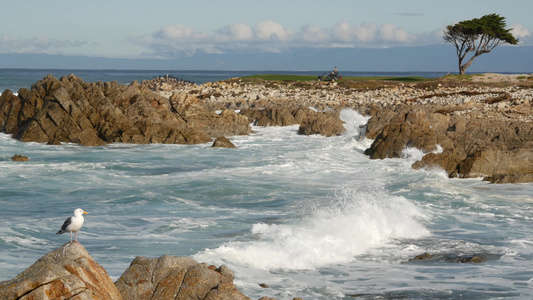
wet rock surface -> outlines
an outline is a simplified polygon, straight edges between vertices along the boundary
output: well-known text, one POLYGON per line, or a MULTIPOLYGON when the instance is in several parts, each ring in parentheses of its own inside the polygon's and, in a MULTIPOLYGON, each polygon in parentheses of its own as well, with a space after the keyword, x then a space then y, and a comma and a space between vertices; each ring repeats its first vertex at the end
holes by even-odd
POLYGON ((472 264, 482 263, 491 260, 500 259, 501 255, 486 253, 459 254, 449 253, 439 253, 431 254, 427 252, 420 254, 409 260, 409 262, 439 263, 474 263, 472 264))

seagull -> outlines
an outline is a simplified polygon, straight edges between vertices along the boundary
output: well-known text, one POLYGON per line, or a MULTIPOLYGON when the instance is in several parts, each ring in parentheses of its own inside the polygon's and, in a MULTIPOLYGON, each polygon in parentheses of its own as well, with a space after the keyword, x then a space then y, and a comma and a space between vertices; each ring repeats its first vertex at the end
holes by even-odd
POLYGON ((62 234, 66 232, 70 232, 71 241, 70 241, 69 245, 73 243, 72 236, 73 231, 75 234, 75 242, 79 243, 77 240, 77 232, 82 228, 84 221, 83 213, 84 214, 89 214, 80 208, 79 208, 74 211, 74 216, 72 216, 66 219, 61 228, 56 234, 62 234))

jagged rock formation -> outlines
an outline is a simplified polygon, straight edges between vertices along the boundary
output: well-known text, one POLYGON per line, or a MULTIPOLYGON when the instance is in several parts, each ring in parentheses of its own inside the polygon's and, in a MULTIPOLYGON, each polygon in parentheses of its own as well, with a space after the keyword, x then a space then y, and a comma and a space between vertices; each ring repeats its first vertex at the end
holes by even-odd
POLYGON ((531 182, 533 178, 533 127, 530 122, 504 118, 495 118, 488 114, 479 114, 475 116, 454 115, 448 110, 431 106, 422 106, 418 107, 403 107, 397 110, 383 110, 375 111, 375 116, 370 120, 367 133, 369 137, 375 139, 370 148, 364 152, 372 158, 381 159, 391 157, 400 157, 405 147, 414 147, 422 150, 426 153, 422 160, 415 163, 412 167, 416 169, 427 167, 439 167, 445 170, 450 177, 459 177, 463 178, 482 177, 492 182, 502 183, 511 182, 531 182), (438 145, 442 148, 442 152, 436 152, 438 145))
POLYGON ((249 134, 251 130, 247 118, 230 111, 224 112, 220 115, 211 110, 201 101, 184 93, 175 94, 167 98, 158 95, 146 87, 135 82, 127 86, 111 82, 87 83, 73 75, 59 79, 49 75, 28 89, 20 89, 17 96, 7 89, 0 97, 0 131, 10 134, 15 138, 23 141, 44 142, 49 143, 68 142, 91 146, 96 146, 108 143, 168 143, 191 144, 210 142, 213 137, 224 135, 249 134))

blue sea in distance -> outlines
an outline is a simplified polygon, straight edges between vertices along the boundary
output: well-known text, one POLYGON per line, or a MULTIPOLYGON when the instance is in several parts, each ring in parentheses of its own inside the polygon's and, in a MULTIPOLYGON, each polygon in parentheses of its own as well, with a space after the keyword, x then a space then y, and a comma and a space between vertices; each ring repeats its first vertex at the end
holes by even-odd
MULTIPOLYGON (((89 212, 77 238, 116 281, 136 256, 157 257, 164 255, 189 256, 207 264, 226 265, 235 272, 235 285, 254 300, 266 296, 278 299, 355 299, 407 299, 533 299, 533 184, 490 184, 477 179, 449 179, 441 170, 413 170, 410 165, 423 155, 416 149, 405 149, 402 159, 371 160, 362 153, 373 142, 367 138, 358 142, 359 128, 368 118, 346 109, 341 113, 347 132, 339 137, 301 136, 297 134, 298 126, 255 128, 253 135, 230 137, 237 149, 210 148, 211 143, 196 145, 147 145, 113 144, 100 147, 84 147, 72 144, 57 146, 20 142, 0 133, 0 281, 13 278, 42 256, 69 241, 69 235, 56 235, 64 220, 78 207, 89 212), (476 255, 486 258, 482 263, 456 263, 456 259, 476 255), (423 252, 433 253, 433 261, 408 261, 423 252), (31 161, 18 163, 9 160, 15 154, 27 155, 31 161)), ((155 71, 60 71, 2 70, 0 86, 27 87, 49 73, 59 77, 72 73, 87 81, 114 80, 124 83, 151 78, 161 74, 155 71)), ((238 76, 235 72, 203 72, 170 72, 174 76, 199 83, 238 76)))

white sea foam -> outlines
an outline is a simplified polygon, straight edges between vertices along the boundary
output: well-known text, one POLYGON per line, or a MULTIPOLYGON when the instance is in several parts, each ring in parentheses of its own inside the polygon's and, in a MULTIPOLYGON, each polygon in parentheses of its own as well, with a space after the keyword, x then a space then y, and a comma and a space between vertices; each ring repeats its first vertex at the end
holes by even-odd
POLYGON ((251 231, 258 239, 253 241, 228 243, 216 249, 206 250, 196 256, 201 259, 211 260, 220 258, 232 264, 249 266, 254 268, 271 270, 280 269, 292 270, 309 269, 335 264, 346 263, 369 250, 383 246, 393 239, 416 238, 427 236, 429 232, 420 221, 426 217, 424 213, 404 198, 391 196, 381 189, 370 191, 361 191, 345 188, 340 191, 334 199, 329 200, 327 205, 317 207, 311 215, 293 224, 268 224, 262 223, 254 224, 251 231))

